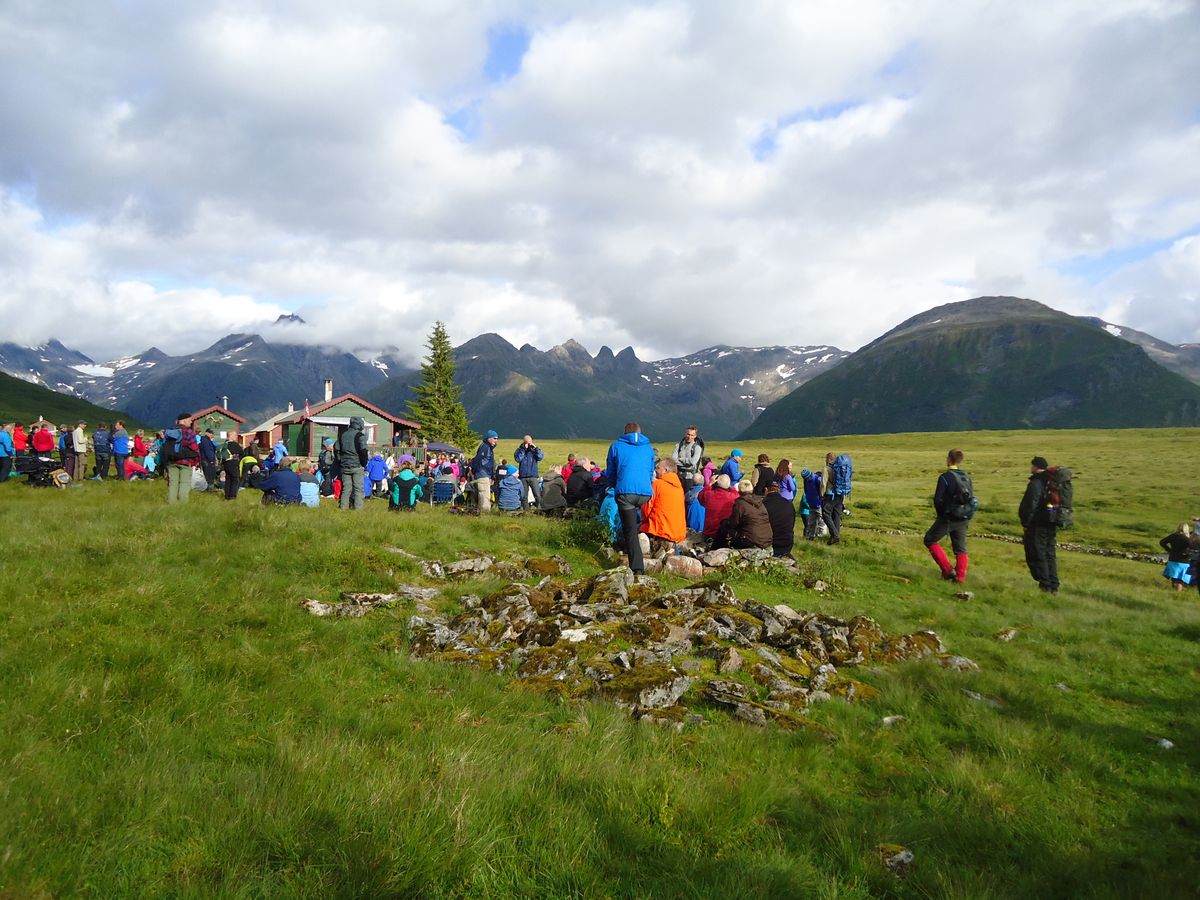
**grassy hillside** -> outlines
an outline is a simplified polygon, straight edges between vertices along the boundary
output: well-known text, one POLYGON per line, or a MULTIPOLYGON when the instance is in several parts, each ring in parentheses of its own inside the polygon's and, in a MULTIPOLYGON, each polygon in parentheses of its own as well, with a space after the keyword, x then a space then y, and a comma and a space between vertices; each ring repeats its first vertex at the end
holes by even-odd
MULTIPOLYGON (((744 433, 745 439, 797 435, 1065 427, 1077 428, 1200 425, 1200 387, 1152 361, 1140 347, 1117 338, 1081 320, 1044 308, 1048 314, 955 321, 939 318, 910 327, 901 326, 767 408, 744 433)), ((941 308, 922 315, 928 319, 941 313, 941 308)))
MULTIPOLYGON (((64 492, 0 485, 5 571, 21 600, 0 607, 0 797, 0 884, 9 895, 681 896, 824 897, 1194 896, 1200 877, 1200 724, 1194 714, 1200 610, 1196 594, 1172 595, 1152 564, 1060 553, 1063 592, 1051 599, 1035 591, 1017 545, 974 539, 970 602, 955 601, 914 534, 879 534, 863 524, 907 532, 925 527, 933 478, 949 443, 963 446, 985 504, 977 528, 1011 531, 1011 512, 1033 452, 1077 466, 1077 540, 1146 551, 1195 508, 1190 483, 1160 478, 1153 504, 1131 502, 1132 467, 1157 459, 1182 472, 1199 460, 1194 430, 892 436, 775 442, 762 448, 808 461, 829 448, 855 453, 858 476, 843 546, 802 545, 796 555, 835 586, 823 595, 777 578, 738 576, 737 595, 845 616, 870 614, 889 632, 934 628, 952 651, 975 659, 981 671, 962 675, 920 661, 864 672, 880 697, 860 704, 826 703, 811 714, 838 737, 744 726, 704 708, 705 725, 678 734, 635 723, 609 704, 565 702, 518 688, 502 677, 408 659, 403 605, 356 620, 316 619, 298 608, 303 600, 422 581, 418 566, 387 547, 445 560, 465 549, 535 555, 560 551, 583 575, 597 569, 591 556, 562 524, 523 518, 460 519, 435 509, 401 517, 372 502, 363 514, 260 508, 252 491, 231 504, 206 495, 168 509, 162 483, 92 483, 64 492), (878 861, 882 844, 904 844, 916 856, 908 878, 897 881, 878 861), (992 637, 1006 626, 1020 630, 1011 644, 992 637)), ((461 593, 487 594, 498 583, 480 580, 445 587, 437 605, 453 610, 461 593)), ((555 460, 567 446, 547 443, 555 460)))
POLYGON ((123 419, 129 427, 143 427, 140 423, 127 414, 103 408, 75 397, 55 392, 43 387, 0 373, 0 422, 19 422, 27 424, 43 418, 58 425, 64 423, 73 425, 82 419, 92 426, 100 420, 111 422, 115 419, 123 419))

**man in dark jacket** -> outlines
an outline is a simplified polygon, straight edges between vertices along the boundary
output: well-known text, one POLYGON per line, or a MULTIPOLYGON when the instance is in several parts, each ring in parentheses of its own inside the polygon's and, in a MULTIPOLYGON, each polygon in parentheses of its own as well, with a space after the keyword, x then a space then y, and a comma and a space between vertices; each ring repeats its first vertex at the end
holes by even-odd
POLYGON ((738 483, 739 498, 735 502, 729 517, 724 524, 728 538, 728 546, 734 549, 743 549, 756 548, 766 549, 772 546, 773 532, 768 514, 761 497, 753 494, 753 486, 747 478, 738 483))
POLYGON ((677 444, 672 453, 672 458, 676 464, 678 477, 686 489, 692 482, 693 476, 700 472, 702 459, 704 455, 705 443, 698 435, 697 426, 691 425, 686 428, 684 436, 677 444))
POLYGON ((538 508, 539 498, 539 470, 538 463, 544 459, 543 451, 534 444, 531 435, 525 434, 521 445, 515 451, 515 459, 518 465, 518 476, 522 484, 521 503, 521 509, 527 511, 529 507, 529 497, 532 492, 534 508, 538 508))
POLYGON ((488 430, 471 463, 473 482, 477 495, 477 501, 481 513, 490 511, 492 503, 492 483, 495 473, 495 464, 494 449, 498 441, 498 434, 493 430, 488 430))
POLYGON ((1043 457, 1034 457, 1031 461, 1031 475, 1019 508, 1019 517, 1024 529, 1023 541, 1028 569, 1042 591, 1056 595, 1060 585, 1057 573, 1056 556, 1056 526, 1051 520, 1046 504, 1048 463, 1043 457))
POLYGON ((277 504, 284 505, 299 504, 301 500, 300 476, 291 468, 291 462, 288 457, 284 457, 270 474, 260 477, 253 482, 253 486, 263 491, 263 504, 277 504))
POLYGON ((201 469, 207 484, 206 491, 212 491, 218 480, 217 449, 214 439, 214 432, 208 428, 199 439, 199 446, 201 465, 201 469))
POLYGON ((341 509, 349 509, 362 510, 364 503, 364 473, 368 458, 368 451, 365 434, 365 421, 360 416, 351 416, 348 428, 339 437, 337 445, 337 461, 341 471, 342 489, 339 505, 341 509))
POLYGON ((611 444, 607 456, 606 477, 612 487, 632 572, 636 574, 644 574, 644 563, 639 537, 639 510, 651 499, 655 474, 655 454, 650 440, 640 433, 640 426, 635 422, 628 422, 622 435, 611 444))
POLYGON ((112 450, 111 437, 107 422, 98 422, 97 430, 93 433, 93 445, 96 463, 96 472, 94 478, 107 480, 111 463, 112 450))
POLYGON ((968 568, 967 534, 970 517, 973 512, 964 502, 964 498, 969 501, 973 491, 969 476, 958 468, 964 455, 961 449, 951 449, 946 457, 947 470, 940 475, 936 484, 933 502, 936 514, 935 521, 924 535, 924 544, 938 566, 944 579, 964 583, 968 568), (949 534, 956 564, 952 567, 939 541, 949 534))
POLYGON ((782 497, 777 483, 772 483, 767 487, 763 496, 763 505, 766 510, 772 531, 772 541, 773 555, 778 558, 790 556, 794 545, 794 535, 796 519, 796 510, 792 502, 782 497))
POLYGON ((566 483, 566 498, 568 506, 574 508, 582 503, 593 499, 593 477, 590 458, 585 457, 579 457, 566 483))

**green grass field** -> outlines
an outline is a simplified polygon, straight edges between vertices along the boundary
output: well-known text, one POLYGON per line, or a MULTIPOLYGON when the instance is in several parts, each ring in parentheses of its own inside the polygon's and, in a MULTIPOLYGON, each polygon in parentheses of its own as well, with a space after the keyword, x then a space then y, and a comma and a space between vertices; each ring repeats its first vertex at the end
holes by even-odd
MULTIPOLYGON (((738 577, 738 595, 841 615, 868 614, 891 633, 933 627, 951 651, 975 659, 981 671, 964 675, 916 661, 861 674, 881 695, 865 704, 820 704, 812 716, 839 738, 745 726, 706 709, 706 725, 678 734, 636 722, 604 703, 573 704, 520 689, 506 678, 408 659, 403 605, 358 619, 317 619, 299 609, 302 600, 421 581, 418 567, 388 546, 447 561, 464 550, 537 555, 560 552, 584 575, 599 568, 589 548, 574 546, 563 523, 527 518, 464 519, 434 509, 400 517, 374 501, 363 514, 260 507, 252 490, 232 505, 209 495, 167 508, 163 483, 92 483, 64 492, 0 485, 0 550, 7 596, 0 615, 0 896, 863 897, 1192 897, 1200 890, 1200 723, 1194 704, 1200 681, 1200 602, 1195 591, 1173 595, 1152 564, 1060 552, 1061 594, 1042 596, 1024 570, 1021 546, 977 538, 972 544, 971 603, 954 600, 921 545, 934 480, 949 445, 963 446, 983 504, 975 530, 1017 534, 1014 513, 1034 453, 1076 468, 1077 543, 1146 552, 1197 508, 1186 473, 1198 458, 1194 430, 865 436, 742 447, 814 467, 828 448, 855 455, 856 486, 842 546, 801 545, 796 556, 827 573, 836 590, 821 595, 775 578, 738 577), (916 855, 908 878, 898 881, 878 861, 881 844, 902 844, 916 855), (1011 644, 992 637, 1005 626, 1020 629, 1011 644), (907 723, 884 729, 886 715, 904 715, 907 723)), ((479 580, 446 587, 441 604, 498 586, 479 580)), ((599 441, 571 443, 570 450, 604 451, 599 441)), ((560 462, 568 444, 543 445, 560 462)))

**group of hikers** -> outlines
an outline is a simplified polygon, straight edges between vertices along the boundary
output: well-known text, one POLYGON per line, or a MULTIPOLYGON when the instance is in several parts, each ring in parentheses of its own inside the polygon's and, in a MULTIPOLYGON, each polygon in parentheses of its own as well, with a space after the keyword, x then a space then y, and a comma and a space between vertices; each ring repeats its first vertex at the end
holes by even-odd
MULTIPOLYGON (((578 509, 605 522, 614 544, 626 551, 633 572, 644 572, 644 546, 655 552, 681 547, 690 540, 707 548, 764 549, 781 558, 792 555, 800 518, 803 538, 838 545, 853 477, 853 462, 847 454, 826 453, 823 468, 796 472, 788 458, 773 464, 765 452, 748 468, 738 447, 720 464, 705 453, 705 444, 694 426, 661 458, 635 421, 608 448, 604 464, 573 454, 542 472, 545 454, 528 433, 514 451, 512 464, 495 458, 499 435, 489 430, 470 460, 446 453, 419 461, 411 454, 370 453, 362 417, 352 417, 337 439, 325 438, 316 462, 291 458, 282 440, 266 453, 232 438, 218 440, 210 429, 197 434, 188 414, 180 414, 175 425, 148 440, 141 429, 130 435, 123 422, 100 422, 89 436, 84 420, 72 427, 44 422, 0 426, 0 483, 6 481, 21 456, 54 456, 72 481, 166 477, 168 503, 185 502, 193 487, 235 499, 243 486, 261 490, 264 503, 318 505, 320 496, 334 497, 343 509, 361 509, 369 497, 388 498, 389 508, 403 510, 436 496, 465 512, 536 512, 557 517, 578 509), (89 451, 96 461, 88 475, 89 451)), ((1039 456, 1031 459, 1029 480, 1018 510, 1027 567, 1041 590, 1054 595, 1060 588, 1056 558, 1057 532, 1072 522, 1072 472, 1039 456)), ((972 480, 962 467, 963 450, 951 449, 932 495, 935 518, 922 540, 944 579, 964 584, 969 568, 968 529, 977 507, 972 480), (953 559, 940 543, 948 537, 953 559)), ((1169 556, 1163 574, 1177 591, 1200 582, 1200 518, 1182 524, 1159 543, 1169 556)))

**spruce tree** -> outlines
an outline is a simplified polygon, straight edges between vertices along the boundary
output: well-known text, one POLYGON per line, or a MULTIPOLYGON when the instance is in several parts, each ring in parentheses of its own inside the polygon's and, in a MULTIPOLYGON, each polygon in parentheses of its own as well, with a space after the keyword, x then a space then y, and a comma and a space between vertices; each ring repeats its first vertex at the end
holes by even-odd
POLYGON ((447 442, 470 454, 478 438, 470 427, 465 409, 461 401, 462 388, 455 383, 455 362, 451 345, 444 323, 437 321, 428 341, 429 354, 423 361, 421 369, 422 382, 414 388, 415 397, 408 405, 409 414, 422 426, 421 437, 426 440, 447 442))

